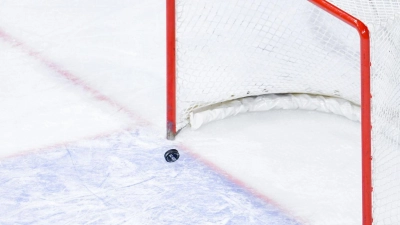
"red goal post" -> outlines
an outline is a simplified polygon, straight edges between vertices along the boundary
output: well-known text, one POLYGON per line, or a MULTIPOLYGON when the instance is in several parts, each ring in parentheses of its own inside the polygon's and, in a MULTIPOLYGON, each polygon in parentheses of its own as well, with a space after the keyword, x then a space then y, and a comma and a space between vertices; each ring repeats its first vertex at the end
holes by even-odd
POLYGON ((370 37, 368 28, 363 22, 335 6, 324 0, 308 0, 311 2, 341 20, 353 27, 358 31, 360 38, 360 57, 361 69, 360 73, 361 77, 361 119, 362 151, 362 199, 363 225, 371 225, 373 220, 372 217, 372 165, 371 142, 371 128, 372 130, 371 121, 371 83, 370 85, 371 76, 370 65, 371 67, 370 48, 370 37))
POLYGON ((371 91, 370 78, 371 80, 370 69, 371 62, 370 55, 370 38, 369 31, 366 25, 361 21, 328 2, 324 0, 308 0, 311 2, 353 27, 357 30, 360 36, 360 45, 361 81, 361 112, 362 156, 362 201, 363 221, 363 225, 368 225, 372 224, 372 170, 371 137, 371 128, 372 130, 371 121, 371 91))

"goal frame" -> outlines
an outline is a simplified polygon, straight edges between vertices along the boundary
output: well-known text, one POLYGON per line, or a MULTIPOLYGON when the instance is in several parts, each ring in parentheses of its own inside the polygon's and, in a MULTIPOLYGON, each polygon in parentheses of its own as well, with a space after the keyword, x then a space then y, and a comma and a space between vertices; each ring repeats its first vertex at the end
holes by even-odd
MULTIPOLYGON (((371 134, 372 129, 371 122, 371 75, 370 36, 368 28, 363 22, 346 12, 325 0, 307 0, 310 2, 356 29, 360 37, 360 59, 361 69, 360 73, 361 83, 361 124, 362 146, 361 158, 362 174, 362 221, 363 225, 371 225, 373 221, 372 214, 372 169, 371 134)), ((167 66, 166 70, 167 76, 166 110, 167 124, 167 139, 173 140, 178 132, 176 129, 176 44, 176 0, 166 0, 166 52, 167 66)))

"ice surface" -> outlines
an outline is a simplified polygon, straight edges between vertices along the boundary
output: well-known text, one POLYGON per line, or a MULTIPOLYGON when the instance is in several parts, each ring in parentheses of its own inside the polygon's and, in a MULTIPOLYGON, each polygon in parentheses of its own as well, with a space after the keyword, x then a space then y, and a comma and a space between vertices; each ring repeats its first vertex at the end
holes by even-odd
POLYGON ((277 110, 273 111, 243 114, 220 121, 216 121, 202 127, 197 130, 185 129, 177 137, 178 141, 184 141, 188 145, 191 152, 206 161, 217 166, 219 170, 230 174, 269 200, 276 201, 304 224, 361 224, 361 191, 360 130, 360 124, 340 116, 309 111, 277 110))
POLYGON ((169 142, 142 134, 136 129, 95 141, 85 141, 63 147, 21 157, 3 160, 1 164, 0 189, 0 198, 1 224, 81 224, 272 224, 300 224, 271 205, 257 198, 245 189, 239 187, 219 174, 211 170, 183 151, 181 159, 174 163, 166 163, 162 155, 168 147, 172 147, 169 142))
POLYGON ((139 1, 72 1, 50 0, 35 2, 26 0, 16 1, 5 0, 0 2, 0 120, 0 224, 358 224, 361 219, 360 206, 360 141, 359 124, 334 115, 300 111, 279 111, 247 114, 209 124, 196 131, 182 130, 175 142, 165 141, 165 2, 157 0, 139 1), (172 147, 180 149, 181 157, 176 163, 166 163, 163 158, 164 151, 172 147))

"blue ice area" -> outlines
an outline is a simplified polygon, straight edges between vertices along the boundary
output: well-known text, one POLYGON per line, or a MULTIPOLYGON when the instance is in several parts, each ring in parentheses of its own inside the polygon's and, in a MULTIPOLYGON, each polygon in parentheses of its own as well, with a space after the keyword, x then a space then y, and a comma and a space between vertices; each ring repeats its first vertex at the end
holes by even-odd
POLYGON ((106 137, 78 142, 73 144, 27 155, 0 160, 0 224, 147 224, 151 225, 176 224, 241 224, 295 225, 300 224, 272 205, 256 197, 206 166, 180 148, 181 157, 176 163, 167 163, 162 156, 166 150, 174 147, 171 142, 142 133, 138 130, 132 130, 106 137))

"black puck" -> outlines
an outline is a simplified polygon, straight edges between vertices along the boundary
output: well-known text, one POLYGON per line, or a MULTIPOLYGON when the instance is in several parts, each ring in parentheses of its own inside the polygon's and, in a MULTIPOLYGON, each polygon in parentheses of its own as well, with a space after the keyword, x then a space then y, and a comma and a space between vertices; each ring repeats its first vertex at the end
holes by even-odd
POLYGON ((180 156, 178 151, 175 149, 171 149, 167 151, 164 155, 165 160, 168 162, 174 162, 178 160, 180 156))

